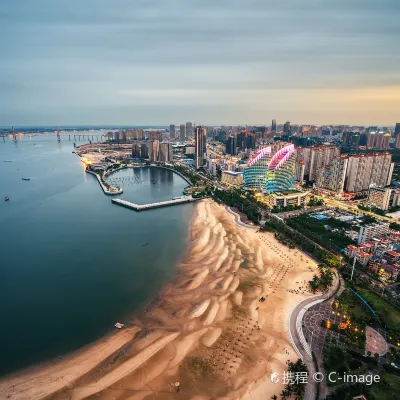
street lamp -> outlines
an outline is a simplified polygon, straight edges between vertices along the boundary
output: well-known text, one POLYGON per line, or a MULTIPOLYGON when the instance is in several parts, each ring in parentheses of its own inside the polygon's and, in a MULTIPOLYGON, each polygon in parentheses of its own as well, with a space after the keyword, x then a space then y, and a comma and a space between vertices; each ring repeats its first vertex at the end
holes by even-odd
POLYGON ((355 266, 356 260, 356 256, 354 256, 354 260, 352 269, 351 278, 350 280, 352 280, 355 266))

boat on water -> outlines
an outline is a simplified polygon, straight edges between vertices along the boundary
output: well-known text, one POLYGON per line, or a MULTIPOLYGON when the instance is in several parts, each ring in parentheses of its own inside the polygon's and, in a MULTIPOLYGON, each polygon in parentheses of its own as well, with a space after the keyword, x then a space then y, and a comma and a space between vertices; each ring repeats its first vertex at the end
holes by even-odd
POLYGON ((7 201, 9 201, 9 196, 5 196, 4 200, 7 201))
POLYGON ((118 329, 122 329, 124 326, 124 324, 117 322, 114 326, 118 329))
POLYGON ((22 178, 22 180, 26 181, 30 181, 30 178, 22 178))

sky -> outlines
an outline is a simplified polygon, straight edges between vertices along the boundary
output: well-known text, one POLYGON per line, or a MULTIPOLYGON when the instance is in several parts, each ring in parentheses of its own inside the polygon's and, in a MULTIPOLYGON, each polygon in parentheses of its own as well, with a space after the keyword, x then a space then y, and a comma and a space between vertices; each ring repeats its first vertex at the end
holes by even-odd
POLYGON ((393 126, 400 118, 400 0, 121 0, 2 0, 0 9, 0 126, 102 124, 140 125, 144 124, 165 125, 190 121, 200 124, 270 124, 273 118, 282 123, 287 120, 301 124, 340 124, 393 126))

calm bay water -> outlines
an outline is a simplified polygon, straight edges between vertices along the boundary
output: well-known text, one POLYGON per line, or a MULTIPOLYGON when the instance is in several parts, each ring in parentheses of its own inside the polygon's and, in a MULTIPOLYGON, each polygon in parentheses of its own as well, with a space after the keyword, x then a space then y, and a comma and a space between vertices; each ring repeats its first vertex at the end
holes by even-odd
MULTIPOLYGON (((72 154, 73 144, 66 139, 58 143, 55 136, 24 137, 14 144, 9 138, 0 140, 0 318, 0 375, 4 374, 37 362, 53 358, 87 344, 112 330, 115 322, 123 321, 147 304, 175 273, 177 264, 186 250, 188 226, 194 206, 190 204, 139 213, 111 204, 110 197, 104 195, 95 177, 86 174, 78 156, 72 154), (5 195, 11 196, 9 202, 3 200, 5 195), (21 177, 30 177, 31 181, 23 181, 21 177)), ((181 194, 187 183, 173 172, 156 168, 145 168, 138 170, 126 169, 114 175, 118 178, 124 178, 121 184, 125 191, 120 197, 140 204, 170 199, 181 194)))

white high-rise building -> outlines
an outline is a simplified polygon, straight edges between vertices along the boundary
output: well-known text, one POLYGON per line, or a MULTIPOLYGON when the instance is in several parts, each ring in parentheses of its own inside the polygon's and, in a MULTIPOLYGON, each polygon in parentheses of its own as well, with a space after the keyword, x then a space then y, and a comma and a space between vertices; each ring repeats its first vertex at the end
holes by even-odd
POLYGON ((316 181, 321 170, 322 170, 329 165, 331 160, 335 157, 340 156, 340 149, 334 146, 322 146, 318 147, 312 147, 311 149, 309 161, 309 181, 316 181))
POLYGON ((349 160, 346 177, 347 182, 345 188, 346 192, 358 192, 369 189, 371 185, 382 187, 390 184, 394 165, 391 160, 391 153, 377 153, 375 154, 360 154, 349 156, 349 160))
POLYGON ((343 193, 344 189, 346 174, 348 163, 348 158, 345 156, 341 156, 339 157, 335 157, 330 161, 329 165, 321 169, 316 182, 318 187, 334 192, 338 194, 343 193))

